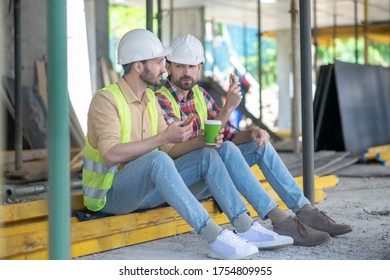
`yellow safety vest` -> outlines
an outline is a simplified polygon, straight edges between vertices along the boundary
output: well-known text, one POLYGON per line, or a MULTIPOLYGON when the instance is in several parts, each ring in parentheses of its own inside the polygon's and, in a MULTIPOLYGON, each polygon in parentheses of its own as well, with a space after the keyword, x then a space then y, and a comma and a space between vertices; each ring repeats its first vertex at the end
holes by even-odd
MULTIPOLYGON (((82 172, 83 201, 85 206, 92 211, 99 211, 106 205, 106 195, 112 185, 114 177, 120 164, 111 165, 107 165, 99 151, 91 146, 87 138, 84 150, 84 160, 82 172)), ((120 143, 126 143, 130 142, 131 128, 131 116, 129 107, 126 100, 117 84, 112 84, 102 89, 102 90, 111 92, 114 96, 117 105, 120 122, 121 136, 120 143)), ((147 108, 151 122, 151 132, 152 136, 157 135, 158 125, 158 114, 156 100, 155 96, 152 90, 148 89, 146 91, 150 100, 147 106, 147 108)))
MULTIPOLYGON (((204 120, 207 120, 208 116, 208 112, 206 103, 203 95, 201 91, 198 86, 199 85, 195 85, 192 89, 194 93, 194 102, 197 113, 200 119, 201 130, 202 129, 204 129, 204 120)), ((178 104, 177 103, 177 102, 171 93, 165 86, 162 87, 156 91, 156 93, 160 93, 164 95, 170 102, 174 113, 179 120, 181 119, 180 109, 178 104)))

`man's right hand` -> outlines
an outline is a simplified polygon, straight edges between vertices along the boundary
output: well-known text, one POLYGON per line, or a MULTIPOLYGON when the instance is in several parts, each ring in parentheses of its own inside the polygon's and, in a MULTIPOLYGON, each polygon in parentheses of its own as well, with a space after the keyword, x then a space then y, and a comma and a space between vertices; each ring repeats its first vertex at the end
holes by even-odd
POLYGON ((230 74, 229 79, 229 83, 230 83, 228 92, 227 93, 225 106, 230 112, 230 113, 235 109, 237 108, 243 98, 239 81, 238 82, 238 77, 233 74, 230 74))
POLYGON ((165 131, 166 134, 169 141, 169 143, 180 143, 189 140, 192 135, 193 131, 193 127, 192 122, 186 126, 182 126, 184 122, 182 121, 176 121, 169 125, 165 131))

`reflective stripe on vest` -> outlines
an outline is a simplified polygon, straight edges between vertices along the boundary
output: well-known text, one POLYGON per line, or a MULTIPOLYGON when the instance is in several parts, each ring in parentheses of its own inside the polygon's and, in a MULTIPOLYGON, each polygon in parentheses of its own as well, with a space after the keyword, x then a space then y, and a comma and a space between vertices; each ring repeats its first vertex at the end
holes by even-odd
MULTIPOLYGON (((90 211, 99 211, 106 205, 106 195, 112 185, 114 178, 120 164, 111 165, 107 165, 99 151, 91 146, 87 138, 84 150, 84 161, 82 173, 83 197, 84 204, 90 211)), ((128 104, 117 84, 113 84, 101 90, 103 91, 108 91, 113 94, 118 110, 118 115, 120 120, 121 140, 120 138, 121 143, 126 143, 130 142, 131 128, 131 116, 128 104)), ((156 99, 154 93, 149 88, 146 91, 150 100, 147 106, 148 111, 151 122, 151 135, 153 136, 157 134, 158 126, 158 113, 156 105, 156 99)))
MULTIPOLYGON (((206 103, 203 95, 201 91, 198 86, 199 85, 195 85, 192 89, 192 90, 194 94, 194 100, 195 108, 199 117, 201 129, 204 129, 204 120, 207 120, 208 116, 208 112, 206 103)), ((164 95, 170 102, 174 113, 179 120, 181 119, 180 109, 178 104, 177 103, 177 102, 171 93, 167 88, 163 86, 158 91, 157 89, 156 93, 160 93, 164 95)))

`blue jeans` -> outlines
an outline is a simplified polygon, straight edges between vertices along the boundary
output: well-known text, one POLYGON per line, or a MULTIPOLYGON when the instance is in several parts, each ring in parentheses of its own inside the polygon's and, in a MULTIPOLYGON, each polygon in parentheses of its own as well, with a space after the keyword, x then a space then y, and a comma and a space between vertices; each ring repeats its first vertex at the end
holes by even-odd
POLYGON ((308 199, 304 197, 303 193, 277 153, 270 142, 259 147, 256 146, 255 142, 250 142, 237 146, 231 142, 225 141, 217 151, 220 155, 237 189, 247 200, 257 212, 262 219, 266 219, 266 214, 277 206, 276 202, 272 198, 265 190, 248 166, 258 165, 269 183, 285 204, 295 213, 303 206, 310 203, 308 199))
POLYGON ((231 222, 248 211, 226 170, 220 157, 214 149, 204 148, 189 153, 173 161, 165 152, 155 151, 148 153, 129 163, 115 175, 113 184, 107 195, 107 202, 101 212, 112 214, 125 214, 157 207, 168 203, 181 215, 183 219, 199 233, 211 218, 207 212, 198 200, 205 199, 211 196, 216 200, 231 222), (202 181, 207 184, 200 189, 197 183, 202 181), (197 188, 191 192, 191 185, 197 188))

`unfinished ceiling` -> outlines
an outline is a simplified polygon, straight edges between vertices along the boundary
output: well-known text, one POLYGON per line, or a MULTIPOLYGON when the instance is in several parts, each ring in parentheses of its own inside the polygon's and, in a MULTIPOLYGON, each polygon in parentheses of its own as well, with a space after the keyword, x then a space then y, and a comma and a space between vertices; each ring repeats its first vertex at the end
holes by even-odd
MULTIPOLYGON (((257 27, 258 23, 257 10, 258 0, 161 0, 162 10, 169 10, 172 6, 176 9, 194 7, 205 7, 205 19, 208 20, 214 19, 219 22, 231 23, 253 27, 257 27)), ((364 5, 365 0, 316 0, 317 27, 348 26, 353 26, 355 23, 355 1, 357 5, 357 23, 362 24, 365 18, 364 5)), ((261 24, 263 32, 267 32, 286 29, 290 29, 291 23, 290 13, 292 0, 262 0, 261 7, 261 24)), ((368 21, 370 24, 383 23, 388 26, 390 23, 390 0, 368 0, 368 21)), ((111 3, 125 4, 139 6, 144 6, 147 1, 141 0, 110 0, 111 3)), ((154 8, 157 9, 157 1, 154 0, 154 8)), ((311 5, 312 11, 314 7, 314 1, 312 0, 311 5)), ((312 12, 312 26, 314 25, 313 14, 312 12)), ((296 1, 297 10, 300 2, 296 1)))

